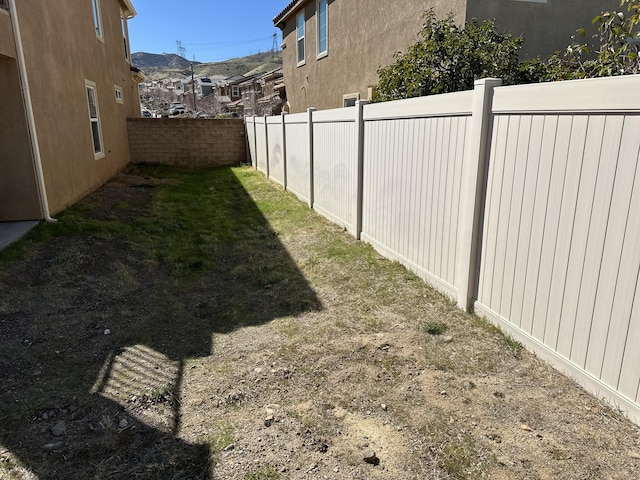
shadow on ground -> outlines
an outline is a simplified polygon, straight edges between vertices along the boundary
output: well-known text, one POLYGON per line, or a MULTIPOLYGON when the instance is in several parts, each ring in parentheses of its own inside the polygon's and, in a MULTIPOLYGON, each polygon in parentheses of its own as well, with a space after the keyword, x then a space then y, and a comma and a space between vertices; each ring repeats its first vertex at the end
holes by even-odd
POLYGON ((233 171, 218 169, 194 172, 146 167, 129 170, 61 216, 58 225, 41 225, 32 236, 4 255, 0 267, 0 473, 29 478, 30 472, 40 479, 135 478, 209 478, 212 473, 210 443, 189 444, 180 428, 180 393, 185 367, 190 359, 211 355, 215 334, 321 308, 318 299, 233 171))

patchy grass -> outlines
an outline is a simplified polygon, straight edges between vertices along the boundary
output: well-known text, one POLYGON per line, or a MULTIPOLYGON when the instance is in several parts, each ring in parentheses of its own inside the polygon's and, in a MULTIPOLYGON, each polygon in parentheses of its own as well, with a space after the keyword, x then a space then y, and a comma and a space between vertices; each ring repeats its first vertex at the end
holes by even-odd
POLYGON ((58 215, 59 223, 39 226, 32 234, 0 255, 0 478, 177 478, 240 480, 314 478, 423 479, 529 478, 579 479, 595 475, 619 480, 640 474, 635 458, 619 453, 640 451, 638 429, 523 349, 522 345, 487 321, 462 312, 397 262, 386 261, 370 246, 357 241, 250 168, 186 170, 152 166, 132 167, 78 204, 58 215), (374 450, 381 463, 377 467, 363 461, 363 451, 374 450))

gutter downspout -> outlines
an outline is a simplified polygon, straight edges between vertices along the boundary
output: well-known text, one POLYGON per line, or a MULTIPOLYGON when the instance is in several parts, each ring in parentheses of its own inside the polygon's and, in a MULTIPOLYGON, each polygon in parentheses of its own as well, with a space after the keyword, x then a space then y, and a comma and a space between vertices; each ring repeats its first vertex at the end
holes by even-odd
POLYGON ((9 11, 13 26, 14 39, 16 46, 17 58, 20 74, 20 78, 28 123, 29 131, 38 187, 38 191, 40 198, 43 218, 47 222, 56 222, 57 220, 51 217, 46 192, 45 182, 42 167, 42 161, 37 137, 37 133, 28 80, 26 65, 19 24, 15 0, 9 0, 9 11))

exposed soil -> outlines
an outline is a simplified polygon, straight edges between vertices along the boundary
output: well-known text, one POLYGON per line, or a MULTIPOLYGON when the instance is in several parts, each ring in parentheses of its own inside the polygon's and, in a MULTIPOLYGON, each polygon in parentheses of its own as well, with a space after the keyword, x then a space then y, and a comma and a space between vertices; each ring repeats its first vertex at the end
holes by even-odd
POLYGON ((210 226, 204 224, 195 241, 187 233, 187 210, 172 223, 162 219, 162 232, 149 230, 160 208, 158 192, 181 184, 188 174, 138 169, 121 174, 74 209, 89 223, 42 241, 37 235, 24 241, 22 259, 0 261, 0 478, 77 479, 343 479, 640 479, 640 428, 509 339, 486 322, 463 312, 400 266, 389 262, 333 225, 309 212, 293 197, 248 169, 199 172, 209 183, 207 203, 187 198, 185 209, 221 211, 227 203, 234 217, 210 226), (204 253, 201 262, 184 257, 184 270, 177 269, 162 248, 178 249, 181 238, 204 253), (115 224, 148 229, 135 239, 124 236, 115 224), (223 233, 223 222, 244 226, 230 237, 223 233))

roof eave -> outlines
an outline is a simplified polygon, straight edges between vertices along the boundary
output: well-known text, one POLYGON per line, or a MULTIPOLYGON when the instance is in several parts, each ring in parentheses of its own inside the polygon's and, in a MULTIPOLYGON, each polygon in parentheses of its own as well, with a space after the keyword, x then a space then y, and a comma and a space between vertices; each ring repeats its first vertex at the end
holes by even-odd
POLYGON ((307 0, 292 0, 277 16, 273 18, 274 27, 275 26, 281 29, 284 27, 284 23, 297 9, 300 5, 304 4, 307 0))
POLYGON ((127 19, 130 19, 137 15, 137 13, 133 4, 130 0, 122 0, 122 1, 126 8, 125 15, 127 19))

